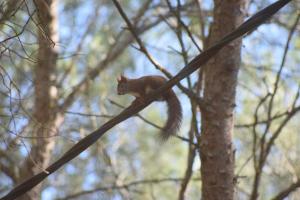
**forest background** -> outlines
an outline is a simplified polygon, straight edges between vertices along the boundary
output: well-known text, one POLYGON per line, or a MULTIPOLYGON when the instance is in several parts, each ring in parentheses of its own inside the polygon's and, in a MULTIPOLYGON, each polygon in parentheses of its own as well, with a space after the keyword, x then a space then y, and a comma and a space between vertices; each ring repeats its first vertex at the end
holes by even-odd
MULTIPOLYGON (((0 30, 0 81, 0 123, 0 191, 2 196, 25 179, 43 170, 82 138, 116 115, 134 99, 129 96, 118 96, 116 91, 117 77, 122 73, 130 77, 138 77, 151 74, 162 75, 165 70, 174 75, 193 58, 209 46, 215 19, 224 18, 224 23, 218 29, 231 28, 275 1, 238 1, 241 14, 234 25, 226 24, 226 15, 216 17, 223 1, 190 0, 186 1, 129 1, 119 1, 142 42, 142 49, 128 28, 112 1, 80 0, 72 1, 68 0, 36 1, 9 0, 1 1, 0 30)), ((299 115, 300 107, 299 93, 300 83, 299 2, 293 1, 265 24, 244 37, 240 50, 232 54, 235 63, 239 68, 236 90, 232 139, 234 159, 234 194, 237 199, 282 199, 286 197, 296 200, 299 195, 300 179, 299 115)), ((183 123, 179 135, 162 145, 158 140, 159 129, 167 118, 165 103, 153 103, 141 112, 139 116, 133 117, 113 128, 98 142, 32 190, 24 199, 154 199, 199 199, 202 194, 199 148, 203 126, 199 105, 178 87, 173 87, 183 106, 183 123)), ((207 85, 204 69, 181 81, 182 86, 204 98, 207 85)))

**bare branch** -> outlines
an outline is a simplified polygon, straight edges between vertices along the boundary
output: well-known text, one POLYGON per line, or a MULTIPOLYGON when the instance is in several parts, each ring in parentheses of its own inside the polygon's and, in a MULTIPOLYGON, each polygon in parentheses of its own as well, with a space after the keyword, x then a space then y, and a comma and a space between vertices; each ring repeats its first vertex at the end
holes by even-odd
MULTIPOLYGON (((18 10, 22 4, 23 4, 24 0, 9 0, 7 4, 7 8, 6 9, 3 13, 0 19, 0 30, 1 30, 3 25, 5 22, 6 21, 10 19, 18 10)), ((2 4, 1 6, 3 6, 2 4)))
POLYGON ((23 26, 20 32, 17 32, 14 30, 16 33, 15 35, 9 37, 4 39, 1 41, 0 42, 1 46, 2 44, 3 43, 13 38, 19 37, 24 31, 25 31, 26 27, 32 18, 35 13, 35 11, 33 11, 29 16, 27 20, 23 26))
MULTIPOLYGON (((170 78, 174 77, 161 65, 152 57, 144 45, 142 41, 139 37, 136 31, 134 26, 133 26, 125 13, 122 8, 116 0, 112 1, 114 2, 120 14, 123 18, 127 25, 130 31, 139 45, 140 49, 139 50, 145 54, 145 55, 154 66, 163 73, 169 78, 170 78)), ((178 81, 177 85, 181 90, 191 98, 193 98, 199 105, 202 110, 206 109, 205 108, 205 105, 203 100, 190 90, 186 88, 181 84, 178 81)))
MULTIPOLYGON (((176 183, 181 181, 184 179, 180 178, 164 178, 162 179, 144 179, 146 180, 133 181, 125 184, 119 185, 115 185, 103 187, 99 187, 91 190, 88 190, 80 192, 67 196, 66 197, 57 199, 58 200, 67 200, 77 198, 84 195, 90 194, 101 191, 113 190, 122 189, 126 189, 140 185, 151 184, 159 184, 168 182, 172 182, 176 183)), ((201 179, 199 178, 196 178, 191 180, 195 181, 199 181, 201 179)))
POLYGON ((14 183, 17 183, 17 177, 15 171, 14 172, 13 168, 7 166, 0 162, 0 171, 7 175, 14 183))
MULTIPOLYGON (((198 145, 189 145, 188 149, 188 153, 187 166, 186 168, 184 177, 181 183, 181 185, 178 198, 180 200, 184 200, 185 198, 185 192, 190 181, 193 173, 193 166, 196 155, 197 146, 199 146, 199 142, 198 145)), ((193 132, 197 132, 197 128, 195 126, 196 118, 196 114, 193 110, 195 110, 195 106, 193 106, 192 108, 193 118, 192 116, 191 123, 191 127, 189 133, 189 138, 192 142, 195 135, 197 135, 198 134, 193 132)), ((199 151, 199 148, 198 149, 199 151)))
MULTIPOLYGON (((162 127, 161 127, 156 124, 145 118, 141 115, 139 114, 134 115, 136 116, 143 121, 148 124, 160 130, 162 130, 162 127)), ((198 145, 194 144, 192 140, 188 138, 183 137, 178 135, 173 136, 185 142, 187 142, 191 145, 196 146, 198 145)), ((125 107, 116 102, 112 100, 109 100, 112 104, 124 109, 125 107)))
POLYGON ((287 188, 280 192, 272 198, 270 199, 275 200, 281 200, 286 199, 286 197, 299 188, 300 188, 300 179, 299 179, 294 183, 293 183, 287 187, 287 188))
MULTIPOLYGON (((95 67, 91 69, 79 83, 73 87, 73 89, 70 93, 65 99, 63 103, 59 106, 59 110, 62 112, 68 108, 73 102, 76 95, 77 94, 84 88, 85 88, 88 82, 94 79, 104 70, 108 67, 110 63, 114 61, 126 48, 134 39, 132 35, 128 33, 127 32, 126 30, 122 30, 120 34, 116 37, 115 43, 110 46, 108 51, 106 54, 105 58, 97 63, 95 67)), ((138 34, 141 34, 146 31, 158 24, 162 20, 158 20, 151 23, 145 24, 147 25, 142 25, 137 29, 138 34)), ((137 16, 141 17, 142 16, 140 11, 139 10, 135 19, 137 22, 139 18, 137 16)), ((148 5, 149 2, 146 2, 144 6, 141 7, 141 10, 144 10, 145 5, 148 5)))
MULTIPOLYGON (((300 13, 296 19, 289 33, 283 54, 282 60, 276 78, 273 91, 271 94, 267 94, 270 98, 268 106, 267 119, 266 127, 262 136, 260 140, 260 152, 258 162, 256 158, 256 137, 253 145, 253 150, 255 170, 256 171, 253 184, 251 195, 250 199, 253 200, 257 199, 258 195, 258 188, 260 184, 261 177, 263 168, 265 164, 266 160, 275 141, 278 137, 282 131, 282 130, 293 116, 300 110, 300 106, 295 109, 295 103, 299 96, 298 91, 292 106, 292 111, 288 112, 288 114, 278 127, 274 132, 270 139, 266 142, 267 134, 271 126, 272 122, 271 117, 273 109, 273 102, 278 89, 281 73, 285 63, 286 58, 289 48, 290 42, 295 31, 297 25, 300 19, 300 13)), ((255 126, 254 125, 253 130, 254 138, 257 135, 255 131, 255 126)))
MULTIPOLYGON (((281 64, 277 73, 273 91, 271 95, 268 107, 268 111, 267 116, 268 116, 268 120, 271 118, 274 98, 278 90, 279 83, 281 74, 284 66, 289 48, 291 40, 294 34, 296 28, 300 19, 300 15, 299 13, 289 33, 284 50, 281 62, 281 64)), ((262 137, 261 142, 264 146, 265 138, 271 125, 271 123, 267 123, 266 126, 265 131, 262 137)))

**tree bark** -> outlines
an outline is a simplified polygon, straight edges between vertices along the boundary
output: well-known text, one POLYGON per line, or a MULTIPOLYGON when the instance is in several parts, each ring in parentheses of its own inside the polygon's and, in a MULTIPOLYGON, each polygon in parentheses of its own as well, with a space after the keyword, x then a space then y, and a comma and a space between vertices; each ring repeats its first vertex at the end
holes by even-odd
MULTIPOLYGON (((54 43, 58 42, 57 21, 57 0, 39 0, 34 2, 37 9, 39 25, 37 28, 38 32, 38 38, 39 46, 37 58, 37 63, 34 70, 35 79, 34 80, 35 93, 34 108, 34 114, 33 114, 35 122, 32 128, 33 136, 36 137, 32 142, 31 150, 22 167, 20 173, 19 182, 21 182, 46 168, 50 162, 51 154, 55 144, 55 137, 50 137, 57 134, 56 127, 58 127, 61 121, 59 116, 56 116, 55 111, 57 104, 57 97, 55 83, 55 75, 57 55, 57 47, 54 43)), ((40 199, 41 191, 41 184, 38 185, 19 199, 33 200, 40 199)))
MULTIPOLYGON (((235 100, 237 80, 240 63, 241 38, 233 42, 224 48, 204 66, 204 100, 207 104, 205 111, 202 112, 202 131, 200 148, 201 152, 202 200, 234 200, 234 153, 232 143, 233 121, 233 112, 235 105, 235 100)), ((247 0, 231 0, 229 1, 215 0, 214 15, 214 20, 210 28, 210 34, 206 42, 206 48, 214 44, 214 42, 234 29, 243 22, 245 14, 245 9, 247 0)))

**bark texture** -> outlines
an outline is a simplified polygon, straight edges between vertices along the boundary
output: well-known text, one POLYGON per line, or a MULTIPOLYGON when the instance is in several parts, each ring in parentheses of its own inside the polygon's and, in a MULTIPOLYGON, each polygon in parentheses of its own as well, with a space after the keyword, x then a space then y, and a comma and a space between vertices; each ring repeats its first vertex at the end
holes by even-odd
MULTIPOLYGON (((55 142, 55 137, 50 137, 57 134, 55 127, 58 127, 59 120, 55 113, 55 108, 57 105, 57 97, 55 83, 55 74, 57 55, 57 48, 54 44, 58 41, 57 24, 57 19, 56 6, 57 0, 40 0, 34 1, 37 8, 39 24, 38 31, 38 38, 39 46, 37 58, 37 63, 35 67, 34 74, 35 78, 34 83, 35 90, 34 111, 34 121, 32 129, 32 135, 37 138, 32 141, 32 145, 30 153, 21 169, 19 180, 18 182, 22 182, 28 178, 41 171, 47 167, 50 161, 51 155, 55 142)), ((33 200, 40 199, 42 185, 40 184, 24 195, 19 199, 33 200)))
MULTIPOLYGON (((234 200, 234 155, 232 143, 233 121, 233 111, 235 106, 235 102, 237 79, 240 63, 241 38, 228 45, 205 65, 204 72, 204 99, 207 104, 206 110, 202 113, 202 132, 200 148, 201 150, 201 165, 202 187, 202 200, 234 200)), ((223 36, 233 30, 242 23, 245 15, 246 0, 233 0, 227 1, 219 0, 215 0, 214 15, 214 20, 211 26, 210 34, 206 42, 206 48, 212 45, 223 36)))

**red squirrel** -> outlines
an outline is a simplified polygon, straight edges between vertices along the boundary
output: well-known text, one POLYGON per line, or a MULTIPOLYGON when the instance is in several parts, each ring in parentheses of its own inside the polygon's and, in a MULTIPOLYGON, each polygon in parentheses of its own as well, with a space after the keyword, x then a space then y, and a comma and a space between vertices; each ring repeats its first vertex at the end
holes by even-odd
MULTIPOLYGON (((152 76, 145 76, 135 79, 130 79, 122 75, 117 79, 118 83, 117 90, 119 95, 129 94, 135 96, 137 101, 141 101, 150 93, 154 91, 163 85, 167 80, 162 76, 150 75, 152 76)), ((161 140, 166 141, 172 135, 176 135, 181 125, 182 117, 182 110, 180 102, 173 90, 169 89, 156 99, 156 101, 166 101, 168 106, 168 118, 161 132, 161 140)))

